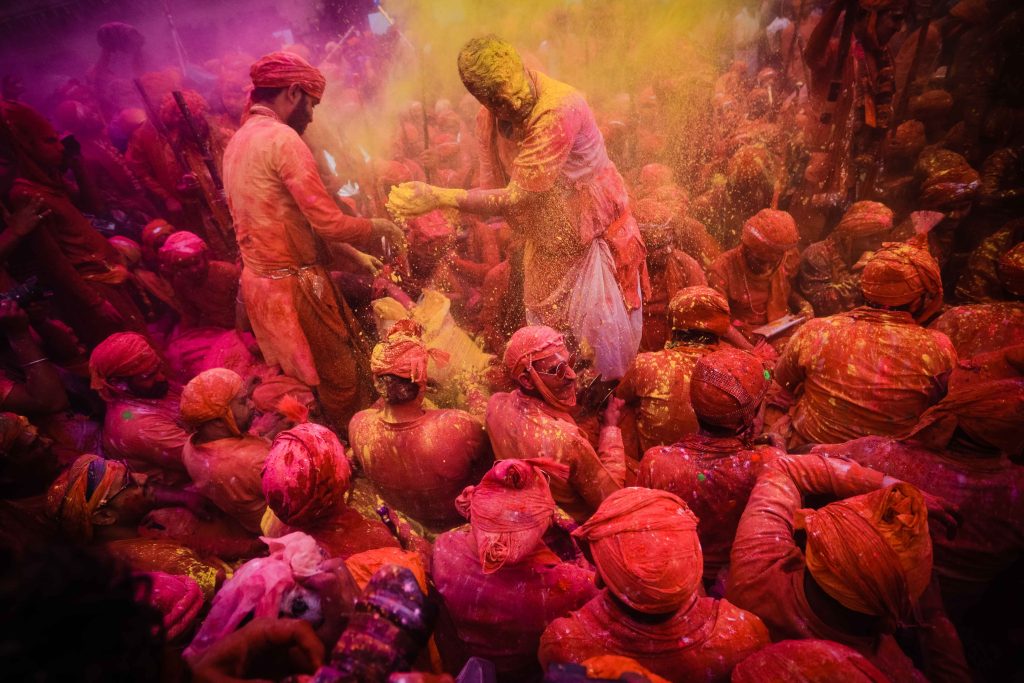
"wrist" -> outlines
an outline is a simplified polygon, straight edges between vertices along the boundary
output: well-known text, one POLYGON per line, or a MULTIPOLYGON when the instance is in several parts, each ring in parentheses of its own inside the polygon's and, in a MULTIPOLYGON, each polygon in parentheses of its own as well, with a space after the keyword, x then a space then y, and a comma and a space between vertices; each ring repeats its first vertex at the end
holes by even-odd
POLYGON ((433 188, 434 193, 437 198, 439 206, 443 208, 459 208, 461 202, 465 199, 468 194, 467 190, 459 188, 433 188))

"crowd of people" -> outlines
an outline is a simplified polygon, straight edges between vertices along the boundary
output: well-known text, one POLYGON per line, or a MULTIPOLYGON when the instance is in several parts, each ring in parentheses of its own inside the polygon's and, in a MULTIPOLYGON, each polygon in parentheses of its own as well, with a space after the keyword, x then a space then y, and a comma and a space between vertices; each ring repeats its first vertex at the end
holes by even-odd
POLYGON ((469 40, 454 65, 466 90, 405 105, 390 139, 390 159, 359 161, 357 132, 332 127, 386 87, 390 39, 359 31, 347 44, 289 45, 260 57, 231 53, 205 65, 202 83, 173 67, 140 73, 141 32, 124 23, 102 25, 96 66, 49 94, 5 78, 0 117, 0 670, 18 680, 594 681, 997 681, 1019 677, 1024 618, 1024 103, 1019 86, 1024 9, 1009 0, 783 0, 745 8, 732 19, 733 40, 717 53, 679 47, 680 76, 627 92, 584 93, 547 72, 544 57, 492 35, 469 40))

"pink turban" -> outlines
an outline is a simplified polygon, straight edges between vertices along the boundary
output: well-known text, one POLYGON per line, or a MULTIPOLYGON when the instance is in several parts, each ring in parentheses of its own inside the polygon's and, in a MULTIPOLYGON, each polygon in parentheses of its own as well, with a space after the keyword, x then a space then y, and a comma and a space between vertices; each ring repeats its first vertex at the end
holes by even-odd
POLYGON ((515 379, 535 361, 547 358, 566 348, 563 335, 550 327, 539 325, 533 325, 521 328, 514 333, 509 340, 503 358, 504 364, 511 377, 515 379))
POLYGON ((89 364, 91 379, 91 387, 105 399, 110 400, 114 390, 108 382, 116 378, 125 378, 152 373, 161 368, 161 360, 145 336, 132 332, 114 333, 98 345, 91 354, 89 364))
POLYGON ((634 609, 644 613, 659 614, 671 612, 682 606, 698 590, 703 572, 703 556, 696 530, 698 520, 681 499, 668 492, 654 489, 630 487, 618 490, 606 498, 588 521, 573 532, 573 536, 587 544, 601 578, 615 596, 634 609))
POLYGON ((796 247, 799 241, 799 236, 794 219, 788 212, 774 209, 763 209, 746 221, 743 227, 741 238, 741 243, 757 255, 777 255, 796 247))
POLYGON ((699 359, 692 374, 690 387, 691 401, 696 415, 702 421, 714 425, 739 429, 748 424, 761 404, 771 385, 770 373, 759 358, 747 352, 737 349, 724 348, 706 355, 699 359))
POLYGON ((862 237, 872 235, 891 230, 893 223, 893 211, 882 203, 871 201, 860 201, 853 204, 842 217, 835 229, 836 234, 843 234, 853 237, 862 237))
POLYGON ((423 386, 427 384, 427 366, 429 358, 434 358, 435 362, 444 363, 448 360, 448 354, 438 349, 429 349, 420 337, 423 328, 411 320, 399 320, 389 331, 386 339, 374 347, 370 361, 370 369, 375 376, 392 375, 405 378, 423 386))
POLYGON ((176 265, 183 262, 192 262, 197 256, 207 253, 209 248, 206 242, 192 232, 180 231, 171 234, 159 249, 158 255, 161 265, 167 267, 176 265))
POLYGON ((470 521, 484 574, 495 572, 507 563, 513 564, 534 550, 553 518, 555 505, 545 473, 565 479, 569 473, 568 467, 548 459, 510 459, 497 462, 476 486, 467 486, 455 501, 456 509, 470 521))
POLYGON ((315 99, 322 99, 326 84, 324 75, 300 56, 290 52, 278 51, 266 55, 253 64, 250 69, 250 75, 254 88, 286 88, 294 84, 299 85, 302 90, 315 99))
POLYGON ((717 290, 704 286, 695 286, 682 289, 670 300, 668 308, 670 323, 673 330, 696 330, 709 331, 720 337, 727 332, 731 323, 731 318, 728 300, 717 290))
POLYGON ((188 382, 182 391, 180 402, 180 416, 189 426, 196 427, 216 419, 223 419, 235 435, 239 436, 240 432, 231 409, 231 404, 245 385, 244 380, 236 372, 223 368, 214 368, 201 373, 188 382))
POLYGON ((146 572, 142 574, 148 578, 151 589, 140 597, 161 612, 168 642, 173 640, 191 629, 204 605, 204 596, 198 583, 189 576, 170 574, 163 572, 146 572))
POLYGON ((925 297, 922 309, 914 314, 920 320, 925 320, 941 306, 943 291, 939 266, 927 250, 905 243, 885 243, 867 262, 861 276, 861 290, 867 301, 886 306, 904 306, 925 297))
POLYGON ((277 517, 286 524, 299 527, 312 524, 321 516, 331 511, 343 500, 349 486, 351 469, 337 436, 327 428, 313 423, 306 423, 280 433, 275 439, 266 458, 262 474, 262 486, 268 505, 277 517))

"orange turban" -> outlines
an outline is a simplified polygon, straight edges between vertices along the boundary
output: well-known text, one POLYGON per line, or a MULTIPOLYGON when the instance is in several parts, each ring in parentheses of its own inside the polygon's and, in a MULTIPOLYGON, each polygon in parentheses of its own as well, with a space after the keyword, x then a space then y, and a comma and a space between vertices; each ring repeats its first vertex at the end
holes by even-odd
POLYGON ((240 431, 236 423, 230 405, 244 387, 244 380, 236 372, 223 368, 214 368, 201 373, 188 382, 182 391, 180 401, 180 413, 182 418, 189 426, 196 427, 216 419, 223 419, 234 434, 240 435, 240 431))
POLYGON ((278 51, 266 55, 253 64, 250 69, 250 75, 254 88, 286 88, 294 84, 299 85, 302 90, 315 99, 322 99, 326 84, 324 75, 300 56, 290 52, 278 51))
POLYGON ((161 265, 168 267, 184 262, 190 262, 198 256, 206 253, 209 248, 205 241, 193 233, 186 231, 179 231, 170 235, 159 249, 158 254, 161 265))
POLYGON ((513 564, 534 550, 553 519, 555 505, 545 473, 565 479, 569 476, 568 467, 552 460, 542 459, 510 459, 497 462, 484 476, 478 485, 466 487, 455 501, 456 507, 470 522, 484 573, 494 573, 507 563, 513 564))
POLYGON ((696 530, 698 520, 681 499, 664 490, 630 487, 616 491, 606 498, 588 521, 573 532, 574 537, 587 544, 601 578, 615 596, 634 609, 643 613, 660 614, 675 611, 696 593, 700 583, 703 571, 703 556, 696 530))
POLYGON ((911 615, 913 605, 928 585, 932 570, 932 544, 929 536, 926 505, 921 492, 910 484, 900 483, 881 490, 835 502, 806 515, 804 524, 807 532, 806 565, 815 581, 830 595, 847 608, 860 613, 887 618, 896 624, 905 622, 911 615))
POLYGON ((56 520, 62 532, 78 541, 90 541, 93 534, 93 513, 104 504, 126 484, 129 473, 125 463, 114 460, 106 460, 96 455, 86 454, 78 457, 70 467, 57 478, 49 488, 46 501, 48 514, 56 520))
POLYGON ((668 306, 669 320, 673 330, 695 330, 708 331, 720 337, 727 332, 731 323, 731 316, 728 300, 717 290, 704 286, 695 286, 682 289, 672 298, 668 306))
POLYGON ((800 239, 794 219, 788 212, 774 209, 763 209, 746 221, 743 227, 741 238, 741 243, 757 255, 771 255, 776 256, 797 246, 800 239))
POLYGON ((903 306, 914 302, 924 296, 924 302, 915 315, 919 320, 925 320, 941 306, 943 291, 939 266, 927 250, 905 243, 884 243, 881 249, 874 253, 865 266, 861 276, 861 290, 867 301, 886 306, 903 306))
POLYGON ((90 357, 89 364, 91 379, 91 387, 107 400, 111 400, 114 390, 109 381, 118 378, 125 378, 152 373, 160 368, 162 361, 146 337, 134 332, 114 333, 95 347, 90 357))
POLYGON ((447 362, 449 355, 438 349, 429 349, 420 337, 423 328, 411 320, 400 320, 388 331, 387 338, 374 347, 370 361, 370 369, 375 376, 392 375, 408 379, 422 386, 426 385, 428 360, 432 358, 441 365, 447 362))
POLYGON ((1018 297, 1024 298, 1024 242, 1016 245, 1001 255, 997 263, 997 274, 1002 285, 1011 294, 1018 297))
POLYGON ((1024 378, 1018 377, 974 384, 968 383, 956 383, 942 400, 923 413, 918 424, 904 439, 920 442, 933 450, 945 450, 958 428, 976 442, 995 448, 1008 455, 1017 455, 1024 447, 1024 378))
POLYGON ((871 201, 860 201, 853 204, 846 212, 835 228, 835 232, 853 237, 863 237, 891 230, 893 223, 893 211, 882 203, 871 201))
POLYGON ((275 439, 267 456, 262 473, 262 488, 270 509, 285 524, 300 527, 310 524, 333 509, 343 500, 350 483, 351 469, 337 436, 327 428, 313 423, 306 423, 280 433, 275 439))
POLYGON ((846 683, 889 683, 890 679, 858 652, 843 644, 824 640, 787 640, 774 643, 747 657, 734 668, 731 679, 732 683, 776 683, 782 681, 789 683, 823 683, 827 681, 842 681, 846 683))
POLYGON ((690 387, 691 403, 698 419, 708 424, 739 429, 748 425, 763 401, 771 385, 771 375, 759 358, 745 351, 731 348, 725 348, 706 355, 699 359, 692 373, 690 387))
POLYGON ((511 377, 515 379, 535 361, 550 357, 565 348, 564 335, 549 327, 540 325, 533 325, 521 328, 512 335, 506 347, 503 358, 504 364, 511 377))

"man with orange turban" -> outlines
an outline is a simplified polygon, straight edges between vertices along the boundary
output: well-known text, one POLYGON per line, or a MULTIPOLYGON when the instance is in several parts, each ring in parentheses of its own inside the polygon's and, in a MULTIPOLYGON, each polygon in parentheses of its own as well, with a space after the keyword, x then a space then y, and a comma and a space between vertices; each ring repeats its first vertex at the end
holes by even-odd
POLYGON ((461 514, 469 520, 469 526, 447 532, 436 539, 432 560, 432 574, 445 609, 451 627, 438 630, 438 645, 448 670, 458 671, 468 657, 477 656, 494 662, 500 681, 524 681, 539 678, 541 671, 535 658, 541 635, 551 620, 581 607, 596 594, 593 572, 582 564, 563 560, 542 540, 556 516, 556 506, 546 478, 551 474, 565 477, 564 466, 542 459, 510 459, 497 462, 476 486, 466 487, 456 503, 461 514))
POLYGON ((904 438, 869 436, 842 444, 814 447, 814 452, 834 457, 844 457, 907 482, 957 505, 964 515, 955 537, 933 532, 935 568, 947 606, 960 613, 975 605, 987 588, 1024 553, 1024 501, 1018 493, 1024 489, 1024 468, 1009 458, 1019 458, 1024 447, 1024 378, 1019 377, 980 382, 951 380, 949 395, 922 414, 916 427, 904 438))
POLYGON ((209 499, 226 514, 237 521, 248 531, 258 534, 266 506, 262 490, 261 472, 271 444, 263 439, 246 433, 253 417, 247 384, 236 372, 220 368, 205 371, 194 378, 183 388, 180 401, 181 419, 193 431, 181 454, 184 464, 197 490, 209 499))
POLYGON ((797 281, 801 293, 812 305, 816 314, 822 317, 850 310, 863 303, 858 277, 864 266, 865 256, 869 256, 881 245, 884 238, 892 229, 893 212, 882 203, 871 201, 861 201, 853 204, 830 235, 825 239, 808 246, 801 255, 800 269, 797 281))
MULTIPOLYGON (((731 546, 743 508, 762 465, 785 452, 775 447, 754 444, 762 404, 771 385, 771 377, 760 358, 738 349, 725 348, 705 354, 697 360, 687 384, 698 430, 684 435, 670 445, 652 448, 645 453, 639 467, 636 485, 668 491, 684 499, 700 521, 697 529, 703 551, 705 584, 710 588, 717 580, 723 584, 731 546)), ((715 593, 725 592, 720 584, 715 593)))
POLYGON ((371 368, 383 398, 383 406, 362 411, 354 416, 349 426, 349 437, 353 451, 363 471, 378 493, 388 505, 434 532, 446 531, 461 521, 453 503, 463 488, 480 477, 493 461, 490 445, 480 420, 459 409, 427 410, 423 407, 429 357, 439 358, 443 352, 428 350, 421 338, 419 326, 411 320, 401 320, 394 325, 385 340, 376 346, 371 357, 371 368))
POLYGON ((325 241, 344 244, 386 238, 401 248, 404 238, 400 230, 388 221, 348 217, 343 214, 323 185, 312 153, 300 136, 312 119, 313 109, 324 94, 325 80, 322 74, 299 56, 277 51, 252 64, 253 102, 243 126, 234 134, 224 154, 224 183, 242 258, 241 292, 252 328, 267 364, 280 365, 284 373, 314 388, 328 418, 343 432, 358 407, 361 393, 357 356, 366 353, 358 325, 331 279, 324 259, 325 241))
POLYGON ((869 259, 861 275, 861 288, 866 304, 849 312, 809 321, 792 337, 776 365, 776 379, 788 393, 799 396, 790 408, 789 447, 812 443, 838 443, 869 435, 898 435, 909 430, 924 410, 939 400, 945 392, 947 375, 956 365, 957 355, 946 335, 922 328, 915 319, 926 319, 942 302, 942 289, 938 266, 926 251, 908 244, 887 243, 869 259))
POLYGON ((262 489, 269 508, 261 524, 266 537, 275 538, 302 531, 310 535, 333 557, 346 558, 359 552, 385 547, 398 547, 399 543, 383 523, 366 519, 345 502, 351 479, 351 468, 345 457, 343 446, 333 432, 320 425, 305 423, 277 435, 266 458, 262 474, 262 489))
POLYGON ((553 662, 581 662, 599 655, 627 656, 657 675, 674 680, 728 681, 733 667, 745 657, 770 643, 767 629, 756 616, 725 601, 700 596, 702 553, 696 530, 697 519, 681 500, 669 492, 642 488, 625 488, 609 496, 591 518, 573 533, 597 566, 599 584, 606 589, 582 608, 551 624, 541 638, 539 657, 544 667, 553 662))
MULTIPOLYGON (((958 640, 940 606, 918 604, 931 578, 932 552, 925 495, 912 486, 851 462, 815 455, 777 457, 762 468, 740 521, 732 549, 727 597, 760 617, 768 627, 774 640, 811 638, 828 639, 854 648, 892 680, 925 680, 891 635, 897 626, 918 626, 926 672, 941 671, 954 674, 941 680, 968 680, 955 674, 966 673, 958 640), (800 509, 806 496, 829 497, 838 501, 816 510, 800 509), (802 528, 806 533, 806 549, 802 551, 793 534, 802 528)), ((930 497, 929 506, 947 527, 955 523, 940 501, 930 497)))
POLYGON ((697 430, 697 424, 690 401, 690 376, 698 360, 718 347, 720 338, 731 328, 731 317, 727 300, 720 292, 704 286, 682 288, 669 302, 666 318, 673 334, 660 351, 639 354, 616 389, 616 396, 624 400, 628 409, 634 413, 640 453, 631 454, 635 460, 652 447, 672 444, 697 430))
POLYGON ((179 393, 177 388, 172 389, 163 369, 163 362, 146 337, 135 333, 118 333, 107 338, 94 349, 90 357, 91 386, 107 404, 103 430, 103 449, 107 457, 125 459, 137 471, 146 473, 167 484, 185 483, 188 479, 182 459, 182 450, 189 437, 179 423, 179 393))
POLYGON ((485 422, 496 460, 519 458, 526 453, 532 457, 550 458, 568 467, 568 476, 554 478, 550 484, 556 503, 580 523, 588 518, 605 497, 623 485, 626 471, 621 431, 617 426, 622 400, 612 397, 605 411, 596 451, 571 415, 576 403, 576 375, 573 359, 565 345, 564 337, 549 326, 527 326, 515 332, 507 344, 503 365, 517 388, 509 393, 497 392, 489 399, 485 422))
POLYGON ((799 253, 796 248, 799 241, 796 225, 791 215, 784 211, 764 208, 744 223, 740 245, 723 253, 710 267, 708 275, 709 284, 727 297, 733 317, 748 329, 774 321, 792 312, 799 312, 810 318, 815 314, 809 303, 801 297, 794 287, 799 261, 799 253))

